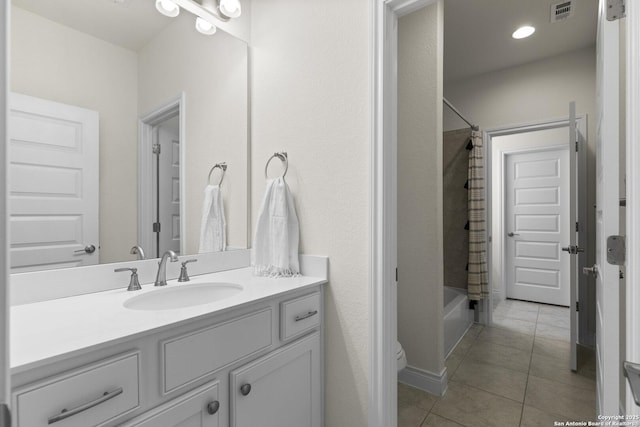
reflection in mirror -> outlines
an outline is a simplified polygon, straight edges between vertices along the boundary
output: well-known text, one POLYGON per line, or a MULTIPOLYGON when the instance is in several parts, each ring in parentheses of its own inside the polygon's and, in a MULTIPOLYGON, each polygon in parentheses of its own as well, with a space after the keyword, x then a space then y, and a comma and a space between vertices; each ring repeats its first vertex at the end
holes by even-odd
POLYGON ((248 72, 246 44, 221 30, 209 37, 197 32, 188 13, 171 19, 159 14, 149 0, 102 1, 94 0, 13 0, 11 14, 11 122, 10 147, 11 254, 12 272, 19 272, 135 260, 131 247, 141 245, 149 258, 172 248, 184 255, 198 253, 203 193, 211 166, 225 161, 228 167, 222 189, 227 227, 226 232, 228 248, 247 248, 248 200, 248 72), (174 115, 152 125, 154 138, 146 145, 139 140, 144 134, 144 118, 166 107, 180 99, 180 109, 174 115), (154 144, 162 144, 160 158, 154 157, 154 144))

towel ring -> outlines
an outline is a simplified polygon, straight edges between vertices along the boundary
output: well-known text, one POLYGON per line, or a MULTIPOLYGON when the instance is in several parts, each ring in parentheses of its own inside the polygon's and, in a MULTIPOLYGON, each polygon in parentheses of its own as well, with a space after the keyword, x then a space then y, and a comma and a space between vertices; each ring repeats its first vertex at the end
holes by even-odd
POLYGON ((221 185, 223 181, 227 169, 227 165, 226 162, 221 162, 223 163, 218 163, 213 166, 210 171, 208 175, 207 181, 211 186, 211 176, 214 170, 217 168, 221 169, 222 173, 219 183, 216 185, 221 185))
POLYGON ((268 178, 268 173, 267 175, 268 167, 272 159, 277 158, 281 160, 285 165, 285 169, 282 175, 284 178, 288 170, 288 157, 287 152, 276 152, 269 158, 265 166, 265 178, 269 179, 268 178))

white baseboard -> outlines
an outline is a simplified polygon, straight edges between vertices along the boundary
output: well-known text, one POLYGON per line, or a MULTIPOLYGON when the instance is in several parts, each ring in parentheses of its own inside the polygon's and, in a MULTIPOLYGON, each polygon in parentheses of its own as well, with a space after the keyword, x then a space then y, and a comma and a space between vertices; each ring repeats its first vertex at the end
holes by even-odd
POLYGON ((447 388, 447 370, 445 368, 440 375, 421 369, 410 366, 408 366, 398 373, 398 381, 402 383, 439 396, 443 396, 447 388))

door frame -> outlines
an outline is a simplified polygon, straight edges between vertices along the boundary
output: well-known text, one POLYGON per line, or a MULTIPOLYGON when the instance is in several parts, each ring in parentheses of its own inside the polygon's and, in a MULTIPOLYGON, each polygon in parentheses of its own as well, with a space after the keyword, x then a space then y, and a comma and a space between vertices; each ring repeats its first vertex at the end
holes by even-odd
MULTIPOLYGON (((138 167, 138 244, 148 251, 154 246, 153 240, 154 236, 150 227, 142 227, 142 224, 152 224, 154 220, 154 211, 152 190, 153 186, 153 159, 149 154, 152 150, 155 126, 176 115, 179 115, 179 135, 180 145, 179 154, 180 170, 179 174, 180 180, 180 218, 186 218, 185 213, 186 206, 183 199, 186 189, 185 168, 183 167, 186 151, 186 94, 182 91, 178 96, 159 107, 144 115, 139 120, 138 167)), ((186 253, 186 221, 180 220, 180 253, 186 253)))
POLYGON ((397 364, 396 353, 397 331, 397 297, 396 278, 397 256, 397 22, 400 17, 437 2, 437 0, 374 0, 372 11, 371 40, 371 62, 370 66, 371 90, 370 199, 370 250, 369 254, 370 272, 369 328, 370 338, 368 418, 368 427, 395 427, 397 423, 397 364))
MULTIPOLYGON (((626 79, 626 227, 626 261, 625 265, 626 275, 626 352, 625 359, 635 363, 640 363, 640 311, 636 309, 640 304, 640 270, 640 121, 632 119, 640 116, 640 79, 636 76, 640 76, 640 46, 640 5, 636 2, 627 2, 626 7, 626 79)), ((627 381, 626 386, 625 410, 627 414, 640 415, 640 407, 635 404, 627 381)))

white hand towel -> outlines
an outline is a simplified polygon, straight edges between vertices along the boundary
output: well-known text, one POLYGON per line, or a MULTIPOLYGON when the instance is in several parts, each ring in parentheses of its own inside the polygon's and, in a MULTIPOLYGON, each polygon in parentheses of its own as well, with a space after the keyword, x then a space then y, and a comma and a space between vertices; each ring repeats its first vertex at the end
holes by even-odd
POLYGON ((252 249, 252 266, 255 275, 273 277, 290 277, 299 275, 298 247, 299 243, 299 225, 291 193, 283 177, 267 180, 265 195, 258 215, 252 249))
POLYGON ((226 223, 222 195, 219 185, 207 185, 204 191, 204 197, 202 209, 201 219, 200 240, 199 253, 217 252, 226 250, 226 223))

